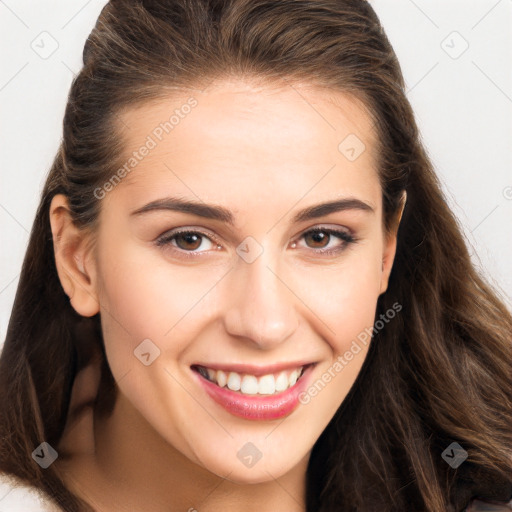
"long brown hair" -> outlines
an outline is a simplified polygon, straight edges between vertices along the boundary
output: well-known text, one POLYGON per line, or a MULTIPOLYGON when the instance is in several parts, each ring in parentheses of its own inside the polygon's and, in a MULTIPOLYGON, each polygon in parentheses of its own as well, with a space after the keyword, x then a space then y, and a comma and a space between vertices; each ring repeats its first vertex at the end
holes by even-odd
POLYGON ((512 316, 472 264, 459 224, 450 210, 420 139, 397 58, 369 2, 356 0, 111 0, 104 8, 85 45, 82 69, 72 83, 64 119, 62 143, 48 175, 31 234, 0 363, 0 471, 14 476, 50 495, 67 512, 91 509, 67 489, 54 466, 42 470, 30 455, 43 440, 57 448, 69 410, 70 395, 76 373, 90 362, 96 346, 103 355, 103 376, 99 390, 105 396, 116 387, 104 355, 100 316, 82 318, 74 311, 60 284, 55 265, 49 218, 50 200, 58 193, 66 194, 77 226, 94 229, 101 203, 93 192, 114 174, 124 152, 116 114, 126 109, 169 94, 171 87, 199 87, 219 78, 236 76, 316 84, 349 93, 362 100, 372 115, 379 138, 379 165, 386 229, 390 228, 400 206, 401 192, 407 190, 407 202, 398 233, 398 247, 388 289, 377 301, 377 318, 399 302, 403 309, 385 328, 374 332, 367 358, 351 391, 313 448, 307 474, 307 512, 348 511, 433 511, 460 510, 474 493, 486 496, 482 482, 492 482, 506 500, 512 493, 512 316), (457 442, 468 452, 468 459, 455 470, 441 456, 452 442, 457 442))

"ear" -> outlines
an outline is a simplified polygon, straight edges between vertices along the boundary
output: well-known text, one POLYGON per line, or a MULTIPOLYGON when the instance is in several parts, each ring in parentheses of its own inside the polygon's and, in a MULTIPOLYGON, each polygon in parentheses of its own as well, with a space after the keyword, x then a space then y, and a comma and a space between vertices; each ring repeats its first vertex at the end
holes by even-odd
POLYGON ((79 228, 73 223, 67 197, 61 193, 53 197, 50 207, 49 215, 52 233, 56 266, 60 282, 73 307, 77 313, 85 317, 90 317, 99 312, 99 304, 96 291, 95 266, 93 255, 91 234, 85 230, 79 228))
POLYGON ((398 228, 403 214, 407 198, 406 192, 404 189, 400 203, 400 207, 395 220, 389 232, 386 237, 382 260, 382 272, 381 279, 380 294, 384 293, 387 289, 390 275, 392 268, 396 252, 398 228))

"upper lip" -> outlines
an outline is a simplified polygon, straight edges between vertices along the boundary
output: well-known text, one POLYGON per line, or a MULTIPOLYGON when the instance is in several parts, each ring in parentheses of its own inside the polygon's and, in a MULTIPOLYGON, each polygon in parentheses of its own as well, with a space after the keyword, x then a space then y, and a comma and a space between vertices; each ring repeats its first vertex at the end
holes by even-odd
POLYGON ((195 363, 190 367, 199 366, 216 370, 221 370, 227 373, 234 372, 241 374, 248 374, 258 376, 277 373, 284 370, 291 370, 316 363, 309 361, 298 361, 296 362, 285 362, 262 366, 258 365, 235 363, 224 364, 218 363, 195 363))

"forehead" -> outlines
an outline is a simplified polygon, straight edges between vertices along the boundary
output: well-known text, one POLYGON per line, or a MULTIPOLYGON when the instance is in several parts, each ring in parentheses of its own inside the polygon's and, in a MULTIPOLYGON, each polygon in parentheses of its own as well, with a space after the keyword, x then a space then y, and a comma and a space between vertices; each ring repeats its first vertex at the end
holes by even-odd
POLYGON ((284 137, 289 134, 299 140, 303 138, 313 140, 315 135, 324 135, 329 132, 336 141, 350 130, 364 138, 370 149, 375 145, 373 123, 367 106, 354 94, 306 83, 279 82, 275 83, 254 83, 248 80, 235 79, 212 82, 206 89, 183 88, 175 89, 173 93, 124 110, 117 117, 119 127, 128 146, 134 146, 146 136, 156 131, 155 137, 170 135, 174 138, 184 131, 183 125, 200 130, 206 124, 217 127, 210 135, 219 137, 223 135, 246 137, 249 133, 236 131, 245 126, 250 128, 250 133, 261 137, 265 135, 272 136, 276 130, 285 129, 280 135, 284 137), (165 130, 166 123, 171 125, 169 130, 165 130), (258 126, 250 125, 256 121, 258 126), (188 118, 187 123, 181 122, 188 118))
POLYGON ((323 194, 330 189, 348 193, 365 192, 375 195, 377 184, 377 145, 371 117, 362 102, 347 93, 299 83, 257 84, 239 80, 230 80, 215 83, 203 90, 190 89, 177 91, 167 97, 125 111, 120 115, 121 125, 120 132, 126 147, 126 160, 144 146, 150 147, 123 180, 120 188, 129 187, 133 195, 161 187, 180 188, 185 192, 221 201, 230 197, 230 192, 247 195, 259 193, 268 200, 277 199, 275 192, 290 191, 290 198, 307 192, 323 194))

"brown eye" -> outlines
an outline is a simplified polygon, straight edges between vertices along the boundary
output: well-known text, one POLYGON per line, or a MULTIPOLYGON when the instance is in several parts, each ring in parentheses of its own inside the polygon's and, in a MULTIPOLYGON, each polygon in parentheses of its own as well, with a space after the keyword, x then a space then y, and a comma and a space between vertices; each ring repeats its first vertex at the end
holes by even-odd
POLYGON ((331 235, 325 231, 312 231, 307 233, 304 237, 308 246, 314 248, 323 248, 327 246, 330 240, 331 235))
MULTIPOLYGON (((356 242, 356 238, 346 231, 331 228, 317 227, 302 234, 300 238, 305 245, 301 245, 309 249, 313 249, 313 252, 322 255, 334 255, 344 250, 348 245, 356 242)), ((295 241, 292 247, 296 248, 299 246, 295 241)))
MULTIPOLYGON (((202 232, 189 230, 185 230, 181 231, 171 231, 164 234, 156 240, 157 245, 162 247, 166 246, 170 246, 179 251, 191 253, 201 253, 213 249, 215 245, 210 237, 202 232)), ((217 249, 219 246, 217 243, 217 249)))
POLYGON ((174 236, 174 240, 176 241, 176 245, 181 249, 186 250, 194 250, 198 249, 201 245, 202 240, 202 236, 198 234, 194 233, 181 233, 174 236))

